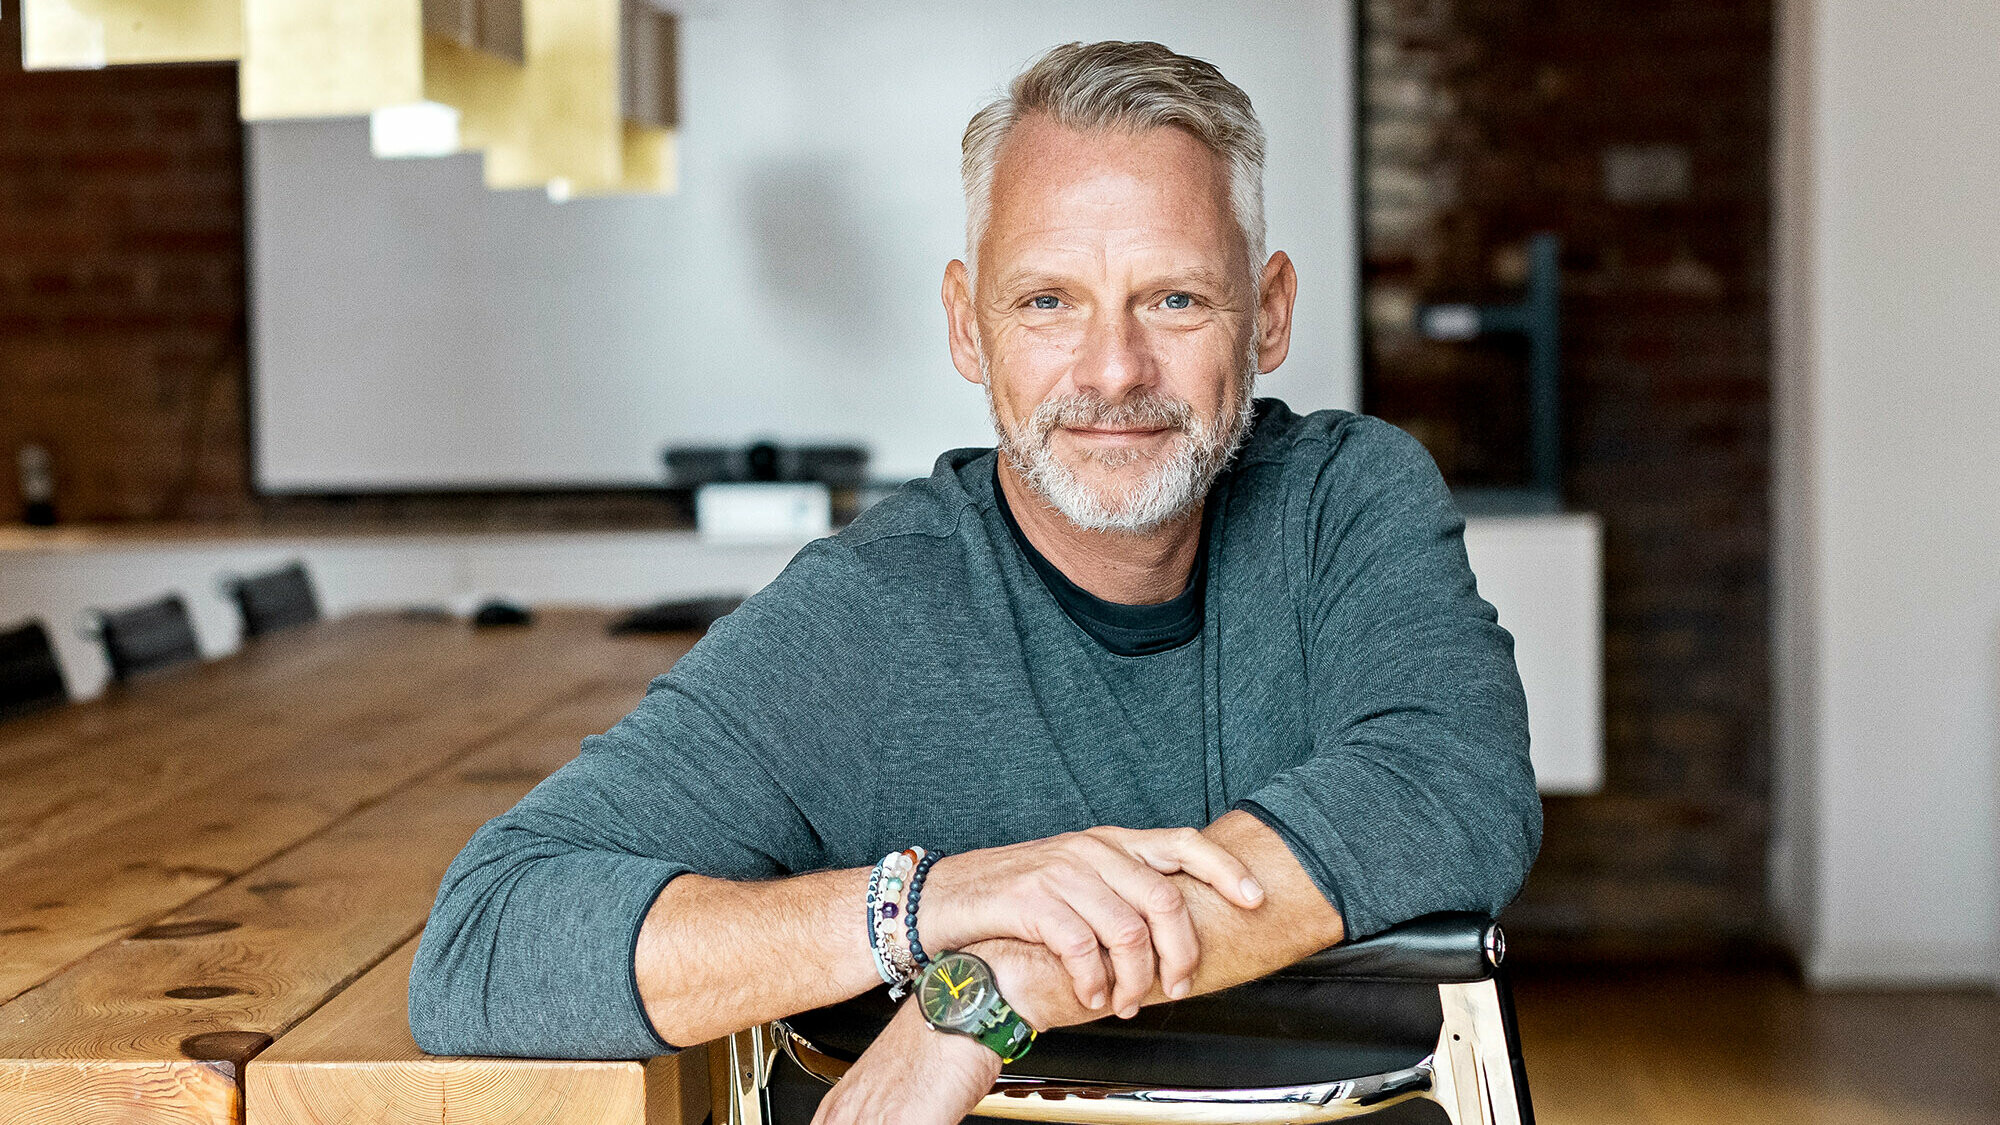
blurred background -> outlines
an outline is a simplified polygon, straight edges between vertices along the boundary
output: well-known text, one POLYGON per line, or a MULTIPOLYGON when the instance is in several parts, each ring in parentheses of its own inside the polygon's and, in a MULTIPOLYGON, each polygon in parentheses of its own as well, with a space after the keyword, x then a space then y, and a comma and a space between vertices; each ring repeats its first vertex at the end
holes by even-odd
MULTIPOLYGON (((118 33, 45 40, 46 66, 22 68, 22 2, 0 0, 0 471, 0 623, 46 620, 72 696, 93 696, 113 674, 77 614, 181 591, 209 658, 241 643, 213 576, 305 559, 331 613, 416 605, 633 605, 754 590, 799 544, 955 444, 990 444, 983 401, 950 372, 934 290, 962 235, 955 152, 964 119, 1029 57, 1063 38, 1153 38, 1214 61, 1250 92, 1271 133, 1270 240, 1301 263, 1301 337, 1264 394, 1380 415, 1421 439, 1465 503, 1475 569, 1523 647, 1548 823, 1542 859, 1505 921, 1521 962, 1563 1001, 1580 980, 1670 982, 1718 972, 1762 999, 1717 1019, 1801 1021, 1829 1044, 1824 1069, 1913 1049, 1904 1032, 1927 1026, 1976 1058, 2000 1041, 2000 488, 2000 6, 1989 0, 1369 0, 1355 3, 971 6, 715 0, 624 6, 622 85, 596 125, 617 155, 588 167, 466 111, 442 141, 382 113, 482 72, 427 41, 418 80, 353 111, 253 105, 252 59, 120 66, 118 33), (750 479, 792 487, 806 514, 730 508, 723 488, 698 527, 701 487, 750 479), (1946 1008, 1796 1008, 1801 984, 1825 994, 1918 997, 1946 1008)), ((1913 1101, 1911 1120, 2000 1120, 2000 1093, 1975 1063, 1913 1101)), ((1806 1100, 1769 1120, 1891 1120, 1880 1104, 1806 1100)), ((1664 1120, 1611 1100, 1596 1119, 1664 1120)), ((533 36, 499 52, 536 66, 533 36)))

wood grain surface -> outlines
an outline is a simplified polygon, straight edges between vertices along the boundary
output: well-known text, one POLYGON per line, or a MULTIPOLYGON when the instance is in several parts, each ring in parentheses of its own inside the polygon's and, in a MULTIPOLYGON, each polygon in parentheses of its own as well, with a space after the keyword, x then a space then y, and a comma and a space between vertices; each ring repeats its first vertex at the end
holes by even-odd
MULTIPOLYGON (((521 644, 493 644, 465 629, 442 623, 412 623, 395 642, 303 681, 242 691, 234 702, 205 708, 194 719, 183 718, 177 683, 154 683, 147 695, 160 719, 143 737, 114 738, 97 745, 75 745, 66 753, 4 768, 0 795, 0 867, 18 862, 26 852, 89 836, 112 822, 198 789, 229 784, 253 775, 264 762, 276 756, 309 757, 328 744, 400 727, 458 691, 522 660, 521 644)), ((549 644, 537 633, 534 645, 549 644)))
POLYGON ((171 733, 178 724, 200 719, 207 711, 323 676, 345 665, 392 650, 402 622, 389 614, 369 614, 308 626, 263 638, 224 658, 167 669, 129 684, 115 685, 98 698, 11 720, 0 728, 0 770, 16 769, 27 763, 61 757, 123 739, 146 742, 171 733), (175 705, 163 708, 160 696, 171 692, 175 705))
POLYGON ((325 1125, 361 1121, 385 1125, 442 1125, 467 1121, 492 1125, 698 1125, 710 1111, 705 1047, 646 1062, 437 1057, 424 1054, 409 1034, 406 984, 417 942, 412 940, 282 1037, 248 1064, 245 1092, 247 1125, 325 1125))
MULTIPOLYGON (((241 762, 222 782, 135 797, 106 782, 85 820, 95 832, 47 830, 52 839, 17 847, 0 867, 0 1000, 9 1000, 109 940, 114 940, 371 801, 526 722, 576 685, 579 676, 645 679, 650 663, 670 661, 686 644, 604 638, 595 615, 495 638, 443 623, 404 623, 386 633, 417 659, 354 660, 328 695, 378 699, 353 707, 304 703, 277 732, 246 719, 248 735, 232 736, 232 717, 270 705, 267 701, 211 714, 200 753, 241 762), (94 837, 90 847, 72 847, 74 839, 94 837), (241 756, 227 748, 254 742, 241 756)), ((24 835, 0 819, 0 838, 24 835)), ((152 778, 143 775, 131 785, 152 789, 152 778)))
MULTIPOLYGON (((56 853, 26 852, 68 865, 46 878, 17 865, 0 873, 0 909, 41 915, 34 930, 0 940, 12 980, 33 972, 12 950, 21 938, 70 932, 56 921, 107 927, 67 944, 51 936, 41 955, 75 962, 0 1007, 0 1122, 240 1121, 242 1069, 251 1057, 413 936, 422 924, 442 871, 470 833, 575 754, 581 737, 607 728, 636 704, 646 680, 686 648, 688 640, 604 638, 602 614, 559 619, 532 628, 475 632, 435 623, 436 642, 410 634, 390 647, 429 655, 323 669, 331 680, 369 681, 367 692, 322 684, 334 698, 379 697, 322 722, 328 711, 301 706, 300 729, 246 766, 217 774, 62 841, 56 853), (162 915, 160 905, 189 892, 197 896, 162 915), (116 939, 77 959, 92 940, 116 939)), ((200 724, 216 724, 214 751, 227 752, 230 704, 219 704, 200 724)))

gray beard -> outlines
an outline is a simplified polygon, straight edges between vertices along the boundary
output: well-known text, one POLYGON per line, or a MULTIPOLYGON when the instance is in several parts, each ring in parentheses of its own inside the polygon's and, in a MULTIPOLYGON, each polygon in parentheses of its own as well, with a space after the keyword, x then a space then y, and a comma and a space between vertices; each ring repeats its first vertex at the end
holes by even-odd
POLYGON ((1202 418, 1184 401, 1143 391, 1114 403, 1093 395, 1071 395, 1042 402, 1018 433, 1002 422, 993 400, 990 371, 983 353, 980 359, 992 419, 1001 452, 1030 489, 1079 528, 1092 531, 1147 532, 1185 515, 1197 507, 1248 434, 1253 411, 1252 389, 1256 372, 1254 352, 1246 366, 1237 399, 1213 418, 1202 418), (1158 464, 1121 495, 1089 485, 1055 454, 1049 442, 1058 426, 1161 427, 1179 431, 1169 451, 1156 455, 1129 450, 1089 458, 1109 470, 1151 459, 1158 464))

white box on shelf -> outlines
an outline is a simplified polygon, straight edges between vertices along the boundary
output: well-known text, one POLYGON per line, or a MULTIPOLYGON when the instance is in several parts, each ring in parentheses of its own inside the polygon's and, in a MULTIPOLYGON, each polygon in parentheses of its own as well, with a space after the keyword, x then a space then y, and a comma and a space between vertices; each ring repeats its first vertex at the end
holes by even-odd
POLYGON ((696 519, 698 532, 704 541, 737 543, 754 542, 803 541, 827 535, 831 529, 831 500, 828 486, 815 482, 790 483, 760 482, 752 483, 714 483, 701 486, 696 492, 696 519))

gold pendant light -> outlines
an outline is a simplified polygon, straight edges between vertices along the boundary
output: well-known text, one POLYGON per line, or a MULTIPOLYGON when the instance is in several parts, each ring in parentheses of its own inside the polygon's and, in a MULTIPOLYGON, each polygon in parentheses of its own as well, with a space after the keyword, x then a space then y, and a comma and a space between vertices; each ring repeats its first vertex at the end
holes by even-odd
POLYGON ((239 67, 240 108, 244 120, 362 116, 382 107, 413 103, 424 99, 421 0, 338 0, 332 3, 291 0, 242 0, 244 51, 239 67))
POLYGON ((673 190, 676 182, 676 17, 643 0, 24 0, 24 66, 46 69, 158 62, 238 60, 241 116, 246 120, 370 116, 372 146, 380 156, 430 156, 473 149, 485 153, 485 182, 492 188, 547 188, 553 198, 673 190))
POLYGON ((623 174, 623 135, 619 93, 620 0, 524 0, 525 30, 523 75, 512 105, 496 116, 493 140, 485 146, 485 183, 495 189, 547 186, 556 197, 617 188, 623 174))
POLYGON ((639 0, 623 0, 620 54, 620 99, 623 118, 622 142, 623 168, 619 184, 615 188, 578 192, 584 196, 620 193, 671 193, 677 188, 678 60, 678 17, 639 0))
POLYGON ((243 46, 242 0, 22 0, 22 61, 25 69, 90 69, 123 64, 182 62, 229 61, 241 57, 243 46))

